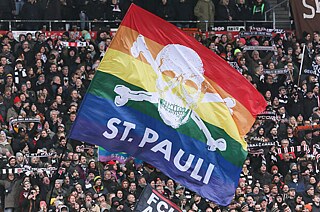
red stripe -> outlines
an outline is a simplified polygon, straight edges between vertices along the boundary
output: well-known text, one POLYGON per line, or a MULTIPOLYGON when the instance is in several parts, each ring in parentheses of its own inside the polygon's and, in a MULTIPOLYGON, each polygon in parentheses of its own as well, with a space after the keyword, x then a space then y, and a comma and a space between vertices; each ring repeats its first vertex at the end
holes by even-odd
POLYGON ((248 109, 253 116, 255 116, 263 111, 267 104, 263 97, 240 73, 234 69, 225 61, 208 49, 202 45, 192 37, 187 35, 180 29, 145 10, 133 4, 132 4, 125 17, 121 25, 126 26, 137 31, 144 36, 164 46, 172 43, 186 46, 195 50, 202 59, 204 66, 206 76, 215 82, 224 90, 248 109))

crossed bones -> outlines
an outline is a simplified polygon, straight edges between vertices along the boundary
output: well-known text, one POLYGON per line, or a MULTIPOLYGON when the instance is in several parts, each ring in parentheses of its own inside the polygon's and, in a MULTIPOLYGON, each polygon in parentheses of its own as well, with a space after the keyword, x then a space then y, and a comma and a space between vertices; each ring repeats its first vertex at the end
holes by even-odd
MULTIPOLYGON (((120 107, 125 105, 129 100, 134 101, 147 101, 151 103, 158 104, 160 98, 159 93, 155 92, 137 91, 133 91, 127 87, 123 85, 116 85, 114 90, 118 95, 116 96, 114 101, 116 106, 120 107)), ((208 129, 205 125, 202 120, 195 111, 192 111, 190 115, 192 119, 197 125, 204 134, 207 140, 207 146, 209 151, 216 151, 217 148, 221 151, 225 151, 227 147, 225 139, 221 138, 213 139, 208 129)), ((141 53, 145 57, 147 61, 160 78, 160 74, 158 68, 159 66, 153 58, 152 55, 147 46, 143 36, 139 35, 137 39, 134 43, 131 49, 131 53, 136 59, 141 53)), ((233 111, 231 108, 235 106, 236 102, 232 98, 228 98, 222 99, 219 94, 209 93, 205 93, 202 102, 224 102, 232 115, 233 111)))

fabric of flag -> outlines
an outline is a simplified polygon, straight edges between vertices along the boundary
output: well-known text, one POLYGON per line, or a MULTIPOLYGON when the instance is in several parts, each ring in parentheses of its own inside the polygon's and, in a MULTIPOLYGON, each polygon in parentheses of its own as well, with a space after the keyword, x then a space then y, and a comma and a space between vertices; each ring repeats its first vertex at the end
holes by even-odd
POLYGON ((144 189, 140 196, 135 208, 134 211, 139 212, 144 212, 163 211, 178 212, 182 212, 180 208, 162 195, 156 190, 151 187, 150 185, 147 185, 144 189), (160 210, 163 209, 165 210, 160 210))
POLYGON ((264 111, 266 103, 261 94, 239 73, 225 61, 204 46, 171 24, 133 4, 128 11, 117 32, 106 54, 101 62, 84 99, 71 132, 70 138, 98 145, 112 152, 125 152, 146 162, 156 167, 167 175, 200 195, 221 205, 226 205, 230 203, 236 188, 243 163, 247 155, 247 146, 243 136, 248 132, 255 120, 256 115, 264 111))

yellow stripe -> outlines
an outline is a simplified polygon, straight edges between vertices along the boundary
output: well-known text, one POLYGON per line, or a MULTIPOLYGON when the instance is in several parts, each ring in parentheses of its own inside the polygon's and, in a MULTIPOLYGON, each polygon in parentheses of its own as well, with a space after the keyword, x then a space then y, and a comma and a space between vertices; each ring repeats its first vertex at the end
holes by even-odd
POLYGON ((133 58, 133 57, 119 51, 109 48, 108 51, 101 62, 98 69, 102 72, 109 73, 118 77, 129 83, 145 89, 150 92, 157 92, 155 83, 157 76, 150 65, 139 60, 133 58))
MULTIPOLYGON (((110 48, 100 64, 99 71, 111 74, 129 83, 142 88, 149 92, 157 92, 156 83, 157 78, 157 74, 153 70, 151 66, 122 52, 110 48)), ((200 117, 203 120, 224 130, 229 136, 241 143, 242 146, 246 151, 247 147, 246 142, 241 138, 238 132, 236 123, 234 121, 228 109, 224 103, 199 103, 198 107, 195 111, 200 117)))

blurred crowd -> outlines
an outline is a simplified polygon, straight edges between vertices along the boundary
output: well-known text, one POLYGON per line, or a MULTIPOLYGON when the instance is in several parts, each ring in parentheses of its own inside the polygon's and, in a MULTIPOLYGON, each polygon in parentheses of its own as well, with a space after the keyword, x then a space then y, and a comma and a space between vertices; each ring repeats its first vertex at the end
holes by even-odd
MULTIPOLYGON (((7 20, 15 19, 30 20, 80 20, 84 21, 89 20, 122 20, 131 3, 134 3, 166 20, 173 21, 210 21, 209 27, 214 27, 213 21, 232 21, 265 20, 265 13, 270 7, 268 0, 0 0, 0 19, 7 20)), ((37 30, 43 26, 35 23, 30 23, 23 26, 28 29, 37 30)), ((177 23, 178 26, 185 27, 192 26, 188 23, 177 23)), ((198 27, 205 31, 205 24, 199 24, 198 27)), ((80 29, 84 29, 86 25, 82 25, 80 29)), ((56 25, 57 29, 62 26, 56 25)))
POLYGON ((83 31, 80 40, 71 40, 68 31, 54 41, 42 32, 20 34, 16 40, 10 30, 0 38, 0 162, 1 208, 8 211, 132 211, 144 187, 149 184, 180 207, 184 211, 312 211, 320 211, 320 180, 318 163, 319 155, 320 114, 319 105, 320 41, 319 32, 303 32, 303 39, 297 39, 293 32, 273 33, 272 37, 265 33, 240 33, 235 35, 229 32, 220 36, 213 31, 195 35, 196 40, 224 59, 257 88, 265 98, 268 104, 265 114, 259 117, 246 137, 249 153, 242 170, 234 199, 228 207, 222 207, 208 201, 166 176, 157 169, 148 164, 135 164, 133 160, 123 163, 117 161, 97 162, 97 148, 74 140, 67 140, 68 134, 75 119, 82 100, 100 62, 112 40, 112 34, 107 30, 100 30, 94 40, 87 31, 83 31), (69 42, 84 42, 78 47, 67 46, 69 42))
POLYGON ((224 34, 220 37, 211 32, 197 36, 198 41, 219 55, 234 67, 261 92, 268 104, 265 113, 258 117, 250 132, 246 136, 249 148, 249 155, 243 166, 238 187, 236 191, 234 200, 229 207, 229 211, 320 211, 320 189, 318 160, 319 156, 319 120, 320 116, 319 107, 319 71, 320 57, 319 53, 320 45, 319 32, 315 31, 311 33, 303 32, 303 38, 298 40, 294 34, 287 32, 275 34, 270 38, 266 33, 262 36, 252 36, 248 33, 241 33, 235 37, 230 33, 224 34))

